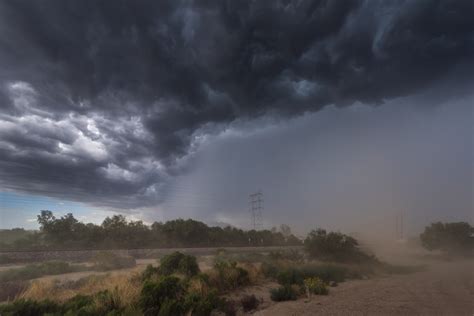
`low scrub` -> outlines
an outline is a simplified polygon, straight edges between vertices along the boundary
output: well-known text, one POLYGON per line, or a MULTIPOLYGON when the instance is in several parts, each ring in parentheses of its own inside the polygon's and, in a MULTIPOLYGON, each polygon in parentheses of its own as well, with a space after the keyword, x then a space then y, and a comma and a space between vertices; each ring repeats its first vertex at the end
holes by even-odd
POLYGON ((157 281, 145 281, 141 292, 140 301, 140 307, 145 315, 179 315, 183 314, 185 310, 184 301, 185 290, 179 278, 172 276, 165 276, 157 281))
POLYGON ((302 265, 270 263, 263 263, 261 267, 262 274, 267 277, 275 280, 282 285, 289 285, 294 284, 303 285, 304 278, 316 277, 327 283, 332 282, 342 282, 347 279, 356 278, 360 278, 361 274, 357 267, 351 267, 339 264, 323 263, 310 263, 302 265))
POLYGON ((214 266, 213 270, 209 271, 209 277, 211 285, 223 292, 236 289, 243 286, 250 284, 250 281, 248 271, 241 267, 238 267, 236 261, 217 261, 214 266))
POLYGON ((112 294, 106 291, 91 295, 77 295, 63 303, 59 303, 48 300, 37 301, 33 300, 21 299, 17 300, 12 303, 0 305, 0 315, 5 316, 15 316, 19 315, 23 316, 58 315, 81 315, 85 316, 100 315, 136 315, 141 313, 133 308, 133 306, 124 307, 117 302, 112 294))
POLYGON ((141 277, 142 281, 144 281, 159 277, 160 275, 160 271, 159 267, 154 267, 154 266, 150 264, 146 266, 145 270, 141 273, 141 277))
POLYGON ((297 262, 303 262, 304 260, 304 254, 298 250, 294 249, 289 249, 291 250, 285 250, 271 251, 268 255, 268 257, 272 260, 285 260, 297 262))
POLYGON ((316 295, 325 295, 329 294, 329 290, 326 283, 324 281, 317 277, 309 277, 311 278, 306 278, 304 281, 304 285, 306 292, 309 297, 313 294, 316 295))
POLYGON ((121 256, 116 254, 112 252, 107 252, 99 252, 93 259, 94 264, 93 269, 99 271, 107 271, 121 269, 130 268, 135 267, 136 261, 133 257, 129 256, 121 256))
POLYGON ((241 299, 240 301, 244 312, 249 312, 256 309, 260 303, 260 302, 255 295, 251 294, 253 295, 244 295, 241 299))
POLYGON ((359 247, 358 241, 354 238, 338 232, 331 232, 327 233, 326 230, 318 229, 310 232, 304 242, 305 249, 311 258, 325 261, 329 261, 349 263, 369 263, 377 261, 375 257, 364 252, 359 247))
POLYGON ((184 299, 184 307, 187 312, 192 315, 196 315, 201 316, 210 315, 212 311, 218 308, 222 305, 223 301, 218 297, 216 289, 204 294, 196 292, 189 292, 184 299))
POLYGON ((21 299, 22 300, 17 300, 12 303, 8 304, 4 304, 0 305, 0 315, 5 316, 14 316, 18 315, 25 316, 33 316, 49 314, 56 314, 60 312, 60 305, 48 300, 40 301, 25 300, 21 299))
POLYGON ((86 270, 87 268, 83 266, 76 265, 72 265, 66 262, 60 261, 51 261, 38 264, 32 264, 25 266, 21 268, 15 268, 4 271, 0 273, 0 282, 5 282, 27 280, 38 278, 42 276, 49 275, 55 275, 68 273, 86 270))
POLYGON ((183 274, 189 277, 196 275, 200 272, 199 267, 197 263, 196 257, 189 255, 184 254, 180 252, 175 252, 171 254, 164 256, 160 261, 160 272, 164 275, 170 275, 174 273, 178 273, 183 274))
POLYGON ((289 285, 285 285, 278 288, 270 290, 271 300, 276 301, 276 302, 283 301, 296 300, 298 296, 298 292, 294 286, 289 285))

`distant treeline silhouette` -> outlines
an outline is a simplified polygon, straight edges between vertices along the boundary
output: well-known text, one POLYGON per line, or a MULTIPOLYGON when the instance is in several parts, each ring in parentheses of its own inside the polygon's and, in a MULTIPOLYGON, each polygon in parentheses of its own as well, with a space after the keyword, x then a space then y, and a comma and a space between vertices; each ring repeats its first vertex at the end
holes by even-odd
MULTIPOLYGON (((0 250, 13 250, 82 249, 112 249, 190 247, 256 246, 269 246, 302 245, 301 241, 290 232, 286 225, 281 225, 287 228, 282 232, 274 230, 244 230, 229 226, 223 228, 219 227, 211 227, 202 222, 190 219, 178 219, 165 222, 155 222, 151 225, 147 225, 140 221, 128 221, 123 215, 116 215, 106 218, 101 225, 79 222, 71 212, 62 217, 56 218, 51 211, 44 210, 37 216, 40 230, 36 232, 26 232, 22 237, 11 242, 4 242, 0 240, 0 250)), ((9 230, 18 235, 19 230, 9 230)), ((9 231, 3 230, 2 234, 7 235, 9 231)))

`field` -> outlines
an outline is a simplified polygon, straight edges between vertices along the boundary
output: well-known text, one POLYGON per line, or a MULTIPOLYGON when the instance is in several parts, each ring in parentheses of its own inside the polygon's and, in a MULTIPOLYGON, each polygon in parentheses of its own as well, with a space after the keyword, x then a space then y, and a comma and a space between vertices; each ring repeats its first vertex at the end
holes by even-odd
MULTIPOLYGON (((232 305, 230 312, 224 308, 212 313, 232 315, 254 314, 259 315, 301 315, 394 314, 441 314, 472 315, 474 298, 474 283, 472 269, 474 261, 465 259, 449 260, 440 255, 429 255, 422 250, 404 245, 396 245, 389 250, 379 251, 384 264, 338 264, 304 259, 301 247, 273 248, 180 249, 182 253, 195 254, 201 272, 210 276, 215 287, 219 289, 219 296, 232 305), (315 275, 324 280, 329 295, 310 295, 301 292, 293 299, 276 300, 271 292, 285 284, 298 284, 299 274, 304 278, 315 275), (236 262, 237 267, 247 270, 248 277, 244 283, 223 283, 216 274, 216 265, 219 261, 236 262), (271 269, 277 267, 281 270, 279 275, 272 277, 271 269), (296 278, 292 281, 285 281, 285 277, 296 278), (290 276, 284 274, 293 271, 290 276)), ((142 285, 140 280, 149 264, 155 268, 159 266, 159 259, 169 254, 170 250, 165 250, 157 258, 136 258, 135 264, 118 268, 114 266, 100 268, 94 260, 79 262, 68 262, 67 271, 42 275, 0 283, 0 298, 3 302, 24 299, 40 301, 49 298, 59 303, 65 302, 78 295, 90 295, 104 291, 110 291, 122 305, 133 304, 139 299, 142 285)), ((2 274, 11 276, 13 270, 31 270, 32 263, 0 266, 0 279, 2 274)), ((202 286, 199 282, 191 281, 191 287, 202 286)), ((224 271, 235 271, 227 266, 224 271)))

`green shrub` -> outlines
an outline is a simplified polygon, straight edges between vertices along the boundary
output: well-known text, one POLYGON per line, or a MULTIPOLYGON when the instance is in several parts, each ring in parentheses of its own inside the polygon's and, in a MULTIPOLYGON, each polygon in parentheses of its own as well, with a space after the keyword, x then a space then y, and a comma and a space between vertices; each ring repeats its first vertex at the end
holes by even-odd
POLYGON ((304 281, 304 285, 306 290, 308 294, 322 295, 326 295, 330 292, 327 286, 320 278, 316 277, 309 277, 311 278, 306 278, 304 281))
POLYGON ((271 260, 285 260, 297 262, 302 262, 304 259, 304 255, 299 251, 295 249, 291 249, 286 251, 281 250, 275 251, 271 251, 268 256, 271 260))
POLYGON ((256 296, 252 294, 253 295, 245 295, 242 297, 240 301, 244 312, 248 312, 256 309, 260 303, 260 302, 256 297, 256 296))
POLYGON ((200 272, 199 266, 198 266, 197 262, 196 257, 190 255, 186 255, 179 261, 178 271, 183 274, 189 277, 196 275, 200 272))
POLYGON ((235 301, 231 300, 227 300, 223 299, 221 305, 220 303, 219 311, 223 313, 227 316, 235 316, 237 313, 237 305, 235 301))
POLYGON ((160 275, 160 269, 157 267, 153 267, 150 263, 149 266, 148 264, 143 272, 142 271, 141 277, 142 281, 145 281, 153 278, 160 275))
POLYGON ((376 258, 364 252, 358 247, 359 245, 356 239, 338 232, 331 232, 327 233, 326 230, 319 229, 310 232, 304 242, 305 249, 311 258, 315 258, 321 260, 341 262, 353 262, 360 263, 377 262, 376 258))
POLYGON ((0 305, 0 315, 5 316, 35 316, 47 314, 57 314, 61 312, 61 307, 57 304, 53 302, 48 300, 40 301, 36 301, 20 299, 13 302, 9 304, 0 305))
POLYGON ((93 259, 94 265, 93 269, 99 271, 106 271, 120 269, 131 268, 136 265, 136 261, 133 257, 127 256, 120 256, 111 252, 102 251, 96 254, 96 255, 93 259))
POLYGON ((91 305, 94 305, 94 300, 93 296, 81 295, 76 295, 63 304, 63 311, 78 312, 91 305))
POLYGON ((261 270, 264 276, 275 280, 282 285, 290 285, 292 284, 303 285, 304 278, 317 277, 327 283, 332 282, 342 282, 349 278, 357 278, 361 277, 361 271, 359 271, 358 266, 351 268, 340 264, 324 263, 312 263, 301 265, 294 265, 290 266, 286 265, 280 265, 276 263, 262 263, 261 270))
POLYGON ((290 268, 285 270, 281 271, 277 274, 277 282, 282 285, 302 284, 303 282, 303 276, 300 270, 298 270, 294 268, 290 268))
POLYGON ((179 252, 175 252, 171 254, 164 256, 160 261, 160 270, 163 275, 169 275, 178 272, 190 277, 198 274, 200 270, 195 257, 191 255, 186 255, 179 252))
POLYGON ((317 277, 321 279, 325 282, 335 281, 336 282, 342 282, 349 278, 356 278, 360 277, 357 271, 352 271, 348 268, 344 266, 335 264, 311 264, 303 265, 300 269, 301 273, 304 278, 313 277, 317 277))
POLYGON ((270 290, 271 298, 271 300, 278 302, 281 301, 296 300, 297 298, 297 292, 292 286, 288 285, 285 285, 278 288, 270 290))
POLYGON ((263 262, 260 268, 263 275, 268 278, 277 278, 277 276, 280 270, 280 267, 273 263, 265 262, 263 262))
POLYGON ((172 276, 163 276, 157 281, 145 281, 140 296, 140 306, 145 315, 167 315, 166 312, 170 315, 179 315, 183 313, 185 309, 182 299, 185 293, 185 291, 181 283, 179 278, 172 276))
POLYGON ((217 274, 217 277, 211 280, 212 284, 222 291, 226 291, 236 289, 242 286, 248 285, 250 282, 249 276, 247 270, 240 267, 237 267, 237 263, 234 261, 217 261, 214 266, 214 270, 217 274))
POLYGON ((223 303, 221 299, 220 300, 215 289, 206 294, 201 294, 196 292, 192 292, 187 294, 184 301, 186 311, 190 311, 192 315, 201 316, 210 315, 212 311, 216 309, 223 303))

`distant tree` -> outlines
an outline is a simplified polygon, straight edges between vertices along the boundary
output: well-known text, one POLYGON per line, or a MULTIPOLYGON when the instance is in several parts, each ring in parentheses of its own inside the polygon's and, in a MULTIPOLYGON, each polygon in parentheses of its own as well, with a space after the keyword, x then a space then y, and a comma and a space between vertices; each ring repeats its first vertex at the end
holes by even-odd
POLYGON ((423 247, 429 250, 439 250, 452 253, 465 254, 473 254, 474 248, 474 227, 465 222, 446 223, 436 222, 426 227, 424 231, 420 236, 423 247))
MULTIPOLYGON (((164 247, 243 246, 260 246, 300 245, 301 241, 293 235, 288 227, 282 227, 285 234, 276 230, 255 230, 245 231, 231 226, 221 227, 211 227, 202 222, 190 219, 182 219, 172 220, 164 223, 156 222, 149 226, 140 221, 128 221, 124 215, 116 215, 105 218, 101 225, 79 222, 71 212, 57 219, 50 210, 42 210, 37 219, 41 230, 36 234, 29 234, 14 241, 17 249, 66 248, 123 248, 164 247)), ((0 239, 0 249, 7 249, 14 247, 0 239)), ((26 234, 18 229, 18 234, 26 234)), ((10 235, 13 231, 3 232, 10 235)))
POLYGON ((47 230, 51 224, 55 221, 55 218, 52 212, 48 210, 41 210, 40 213, 41 214, 37 216, 37 221, 40 225, 40 229, 43 230, 47 230))

